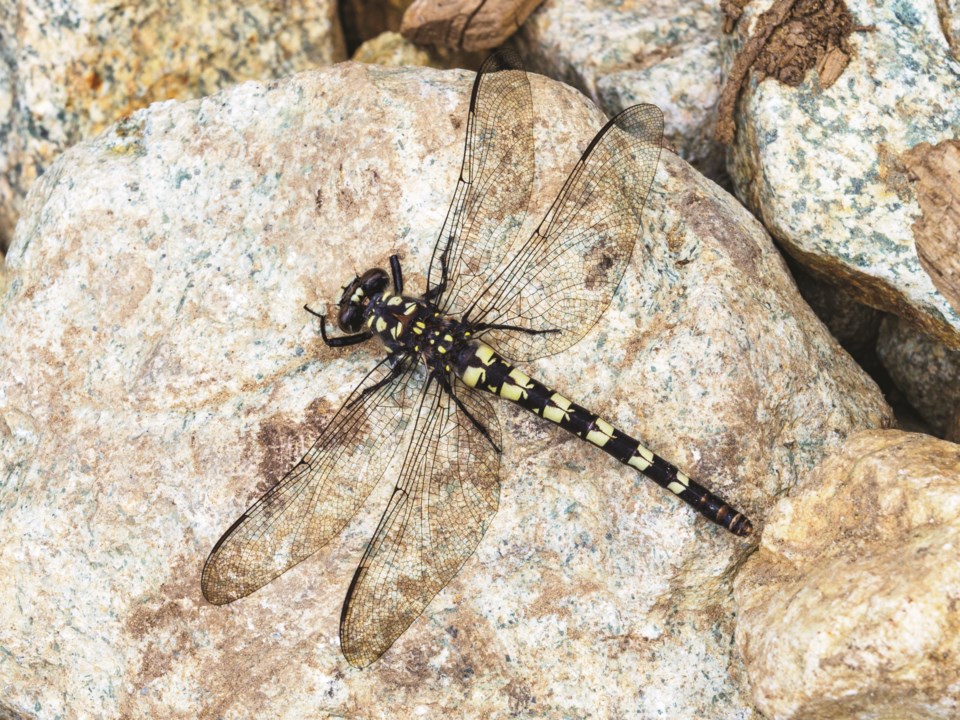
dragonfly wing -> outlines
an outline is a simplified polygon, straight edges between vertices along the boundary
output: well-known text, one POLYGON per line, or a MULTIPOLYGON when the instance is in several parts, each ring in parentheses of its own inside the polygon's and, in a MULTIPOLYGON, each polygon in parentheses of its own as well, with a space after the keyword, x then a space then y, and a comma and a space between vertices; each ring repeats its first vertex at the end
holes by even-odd
POLYGON ((422 612, 433 597, 445 586, 475 550, 499 505, 499 460, 500 426, 492 404, 480 393, 468 391, 457 379, 454 389, 463 407, 435 381, 427 386, 396 489, 350 585, 341 616, 340 633, 343 653, 352 666, 363 667, 377 660, 422 612), (470 416, 486 428, 489 438, 481 435, 470 416))
POLYGON ((428 278, 428 298, 432 290, 436 295, 431 298, 443 312, 456 315, 462 313, 464 301, 474 298, 482 289, 507 252, 525 218, 534 176, 533 105, 529 80, 519 57, 510 50, 498 50, 486 60, 477 75, 472 92, 461 173, 447 216, 433 252, 428 278))
POLYGON ((491 331, 491 344, 510 360, 527 361, 562 351, 582 338, 605 311, 622 277, 641 229, 641 213, 659 161, 663 124, 662 113, 655 105, 637 105, 620 112, 599 132, 583 153, 539 227, 502 265, 479 297, 471 305, 470 320, 548 331, 542 334, 529 334, 512 331, 491 331))
POLYGON ((355 389, 298 464, 248 509, 220 539, 211 552, 202 571, 201 586, 204 596, 213 604, 222 605, 248 595, 271 581, 324 546, 339 533, 357 511, 387 467, 397 447, 423 386, 423 374, 414 371, 415 363, 409 359, 398 374, 393 372, 387 359, 376 366, 355 389))

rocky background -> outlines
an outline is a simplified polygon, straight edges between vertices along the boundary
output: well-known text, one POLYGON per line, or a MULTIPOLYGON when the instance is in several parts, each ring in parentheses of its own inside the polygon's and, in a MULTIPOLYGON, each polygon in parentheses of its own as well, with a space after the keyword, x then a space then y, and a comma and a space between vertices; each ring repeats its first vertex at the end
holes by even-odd
POLYGON ((365 0, 220 3, 14 0, 0 6, 0 287, 0 718, 328 717, 953 718, 960 716, 960 216, 960 5, 938 0, 365 0), (473 559, 377 664, 358 672, 338 652, 338 614, 349 580, 391 489, 386 481, 337 542, 254 595, 219 609, 202 600, 198 576, 210 547, 237 516, 296 461, 375 358, 374 349, 337 350, 322 346, 303 302, 329 306, 350 274, 402 254, 408 287, 418 292, 459 171, 472 74, 490 48, 516 46, 532 71, 537 123, 536 220, 604 118, 636 102, 654 102, 665 111, 665 145, 634 258, 606 316, 577 347, 532 365, 533 372, 634 434, 746 510, 759 530, 753 541, 738 541, 603 456, 512 408, 501 409, 505 435, 500 510, 473 559))

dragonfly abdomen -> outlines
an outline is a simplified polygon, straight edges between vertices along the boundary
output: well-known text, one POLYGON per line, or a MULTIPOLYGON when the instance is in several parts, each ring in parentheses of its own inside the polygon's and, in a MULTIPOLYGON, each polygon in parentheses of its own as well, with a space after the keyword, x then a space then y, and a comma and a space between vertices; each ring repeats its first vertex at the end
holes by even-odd
POLYGON ((753 526, 744 515, 671 464, 645 447, 639 442, 590 411, 528 376, 481 341, 468 345, 469 352, 460 352, 457 364, 458 374, 466 385, 489 392, 509 400, 554 423, 603 450, 621 462, 633 468, 682 499, 707 518, 737 535, 744 536, 751 534, 753 526))

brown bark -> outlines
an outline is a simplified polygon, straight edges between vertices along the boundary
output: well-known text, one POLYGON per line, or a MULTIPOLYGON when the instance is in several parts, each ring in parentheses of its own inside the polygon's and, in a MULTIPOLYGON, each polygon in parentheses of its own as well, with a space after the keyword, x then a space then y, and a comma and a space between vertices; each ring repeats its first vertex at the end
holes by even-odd
POLYGON ((404 15, 401 31, 403 36, 415 43, 441 46, 457 50, 477 51, 489 49, 500 45, 515 32, 542 0, 415 0, 404 15))
POLYGON ((903 161, 916 180, 916 197, 921 209, 921 216, 913 225, 914 238, 921 265, 931 278, 933 283, 956 311, 960 314, 960 141, 948 140, 935 145, 921 143, 902 155, 903 161))

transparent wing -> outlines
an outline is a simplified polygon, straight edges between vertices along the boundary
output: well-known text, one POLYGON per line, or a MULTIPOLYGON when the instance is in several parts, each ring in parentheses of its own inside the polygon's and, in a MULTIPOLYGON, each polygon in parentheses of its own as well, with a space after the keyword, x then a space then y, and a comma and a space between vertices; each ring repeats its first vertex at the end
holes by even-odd
POLYGON ((447 584, 477 547, 499 504, 499 454, 493 447, 500 444, 500 428, 493 406, 481 393, 468 391, 458 380, 454 389, 465 410, 458 407, 453 397, 434 382, 426 390, 397 487, 351 583, 342 612, 340 630, 342 650, 350 664, 362 668, 378 659, 420 614, 433 597, 447 584), (467 413, 487 428, 490 439, 485 438, 474 425, 467 413))
POLYGON ((501 261, 523 223, 530 197, 534 173, 533 106, 529 80, 519 57, 511 51, 500 49, 486 60, 477 75, 473 89, 467 123, 464 157, 460 177, 443 227, 434 249, 428 277, 428 295, 445 313, 459 315, 465 300, 469 301, 479 293, 501 261))
POLYGON ((620 281, 641 230, 641 213, 659 161, 663 123, 661 110, 653 105, 636 105, 621 112, 601 130, 586 149, 536 231, 508 257, 466 311, 470 321, 518 326, 546 333, 538 334, 493 330, 487 338, 496 349, 511 360, 527 361, 562 351, 582 338, 606 309, 620 281))
POLYGON ((415 363, 408 358, 398 375, 393 373, 387 360, 380 362, 355 389, 298 464, 248 509, 224 534, 213 548, 202 571, 201 584, 203 594, 209 602, 219 605, 231 602, 254 592, 315 552, 337 535, 354 515, 384 472, 397 448, 417 400, 422 393, 424 375, 415 371, 415 363))

